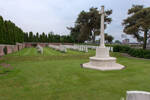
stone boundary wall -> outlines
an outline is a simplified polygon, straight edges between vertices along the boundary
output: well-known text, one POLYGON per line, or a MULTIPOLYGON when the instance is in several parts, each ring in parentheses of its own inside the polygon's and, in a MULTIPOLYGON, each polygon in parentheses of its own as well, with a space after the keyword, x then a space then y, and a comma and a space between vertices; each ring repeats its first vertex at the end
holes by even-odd
POLYGON ((75 45, 72 43, 34 43, 30 42, 32 43, 29 42, 27 43, 16 43, 16 45, 10 45, 4 44, 0 44, 0 56, 4 56, 5 54, 4 52, 4 48, 7 48, 7 54, 8 54, 19 51, 20 50, 24 48, 37 47, 35 46, 40 45, 42 47, 48 47, 48 45, 57 45, 58 46, 63 44, 64 45, 75 45))
POLYGON ((0 45, 0 56, 1 56, 5 55, 3 50, 5 46, 4 45, 0 45))
POLYGON ((23 43, 26 45, 24 46, 28 48, 33 47, 37 47, 35 46, 40 45, 42 47, 47 47, 49 45, 57 45, 58 46, 63 44, 64 45, 73 45, 73 43, 38 43, 32 42, 23 43))
POLYGON ((19 51, 20 50, 24 48, 25 48, 25 44, 23 43, 16 43, 16 45, 12 45, 0 44, 0 56, 4 56, 5 55, 4 48, 8 48, 6 49, 7 51, 6 50, 7 53, 8 54, 19 51))

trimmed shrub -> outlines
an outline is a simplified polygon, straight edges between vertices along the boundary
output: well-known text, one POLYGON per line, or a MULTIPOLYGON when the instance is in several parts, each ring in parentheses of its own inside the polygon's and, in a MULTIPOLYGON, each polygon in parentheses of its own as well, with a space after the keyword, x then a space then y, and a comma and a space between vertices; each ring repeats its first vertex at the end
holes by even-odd
POLYGON ((120 51, 121 47, 120 45, 114 45, 113 47, 113 51, 116 52, 120 52, 121 50, 120 51))
POLYGON ((3 49, 4 54, 7 55, 7 48, 6 45, 3 49))
POLYGON ((143 58, 150 59, 150 50, 137 49, 129 47, 129 46, 115 45, 113 47, 114 52, 118 52, 127 53, 132 56, 135 57, 143 58))
POLYGON ((144 50, 144 58, 149 59, 150 59, 150 50, 144 50))
POLYGON ((127 46, 115 45, 113 47, 113 51, 116 52, 129 53, 127 52, 131 49, 129 48, 131 47, 127 46))

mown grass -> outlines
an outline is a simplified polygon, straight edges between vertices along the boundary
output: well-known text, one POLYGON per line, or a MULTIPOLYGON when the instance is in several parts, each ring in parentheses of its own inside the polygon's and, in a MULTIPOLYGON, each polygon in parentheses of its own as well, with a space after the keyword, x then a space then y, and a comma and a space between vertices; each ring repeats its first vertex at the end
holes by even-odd
POLYGON ((35 48, 26 48, 18 52, 5 56, 1 59, 0 63, 4 62, 10 64, 14 67, 13 71, 8 73, 5 75, 0 75, 0 100, 120 100, 121 97, 125 97, 127 90, 135 90, 150 91, 150 77, 149 79, 150 73, 150 60, 142 60, 131 58, 124 57, 117 53, 111 53, 111 55, 117 57, 117 62, 118 62, 126 66, 126 69, 119 71, 99 71, 87 69, 82 69, 79 65, 89 61, 88 57, 93 56, 95 52, 91 50, 87 53, 80 52, 74 51, 69 50, 68 53, 62 53, 48 48, 44 48, 44 54, 42 55, 38 54, 35 48))

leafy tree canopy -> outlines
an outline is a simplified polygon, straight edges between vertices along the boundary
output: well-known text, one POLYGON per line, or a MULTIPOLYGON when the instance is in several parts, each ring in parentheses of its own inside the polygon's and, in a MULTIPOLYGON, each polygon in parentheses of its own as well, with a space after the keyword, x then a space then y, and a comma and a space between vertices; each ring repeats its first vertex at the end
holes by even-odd
MULTIPOLYGON (((68 28, 71 32, 71 36, 76 40, 78 40, 78 42, 83 42, 87 40, 93 40, 94 43, 95 41, 95 37, 100 34, 100 28, 101 16, 98 9, 93 7, 88 10, 90 11, 85 12, 87 11, 81 11, 76 20, 75 25, 74 27, 68 28)), ((105 11, 105 29, 108 23, 109 24, 110 24, 112 20, 109 16, 112 14, 112 10, 109 10, 105 11)))
POLYGON ((133 5, 131 9, 128 10, 128 15, 130 16, 123 21, 124 31, 127 34, 135 36, 133 37, 135 38, 139 41, 143 41, 143 49, 146 49, 147 40, 148 36, 150 33, 150 7, 146 8, 145 8, 141 5, 133 5))

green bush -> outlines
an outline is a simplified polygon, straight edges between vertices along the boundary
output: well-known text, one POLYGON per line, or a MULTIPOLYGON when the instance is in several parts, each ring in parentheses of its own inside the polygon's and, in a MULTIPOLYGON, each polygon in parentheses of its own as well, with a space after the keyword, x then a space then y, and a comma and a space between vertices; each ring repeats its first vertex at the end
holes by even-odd
POLYGON ((119 45, 114 45, 113 47, 113 51, 116 52, 120 52, 121 46, 119 45))
POLYGON ((135 57, 135 49, 131 48, 128 52, 128 54, 135 57))
POLYGON ((150 59, 150 50, 144 50, 144 58, 149 59, 150 59))
POLYGON ((127 46, 115 45, 113 47, 113 51, 116 52, 129 53, 127 52, 131 49, 129 48, 131 47, 127 46))
POLYGON ((7 48, 6 45, 3 49, 4 54, 7 55, 7 48))
POLYGON ((115 45, 113 47, 114 52, 128 53, 130 55, 134 57, 144 58, 149 59, 150 59, 150 50, 137 49, 129 47, 129 46, 115 45))

